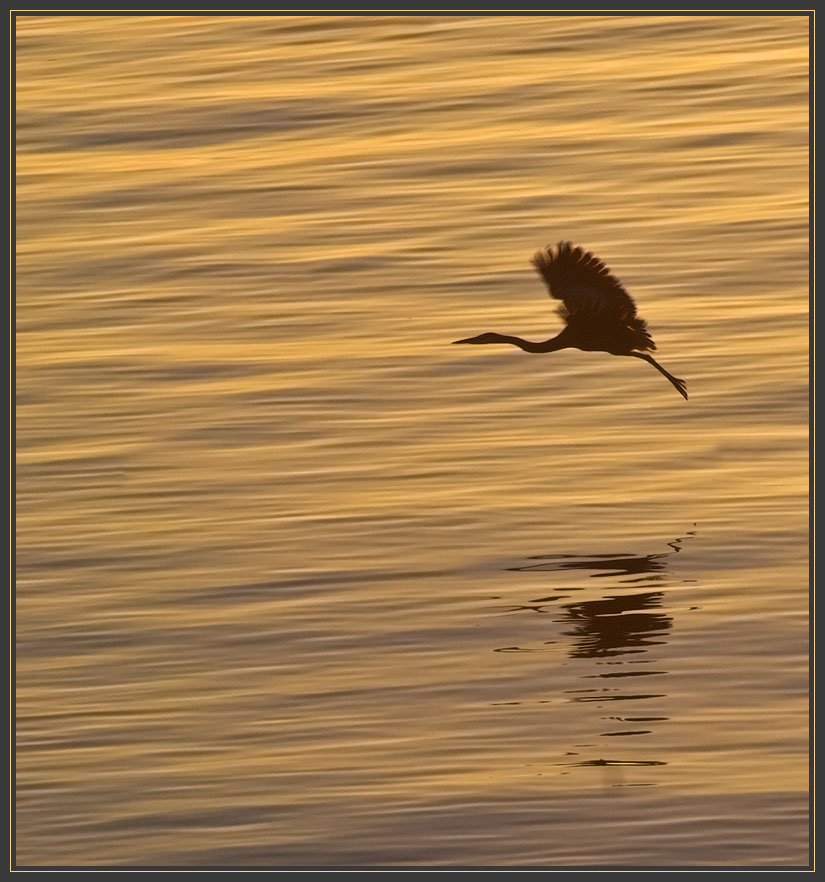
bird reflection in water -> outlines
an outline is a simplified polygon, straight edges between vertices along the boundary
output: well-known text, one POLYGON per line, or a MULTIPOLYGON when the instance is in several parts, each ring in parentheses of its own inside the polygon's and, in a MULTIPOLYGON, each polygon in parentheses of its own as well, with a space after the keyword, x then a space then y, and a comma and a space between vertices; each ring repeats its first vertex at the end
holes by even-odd
MULTIPOLYGON (((665 633, 672 627, 672 618, 662 610, 664 591, 646 591, 634 594, 608 595, 599 599, 561 605, 562 617, 556 621, 574 624, 574 629, 563 633, 577 639, 569 651, 572 658, 598 658, 644 652, 646 647, 664 642, 665 633)), ((661 583, 666 581, 667 559, 681 550, 681 543, 696 532, 692 531, 668 544, 673 551, 641 556, 622 554, 607 554, 587 556, 563 555, 539 555, 528 559, 541 562, 507 569, 522 572, 556 572, 572 570, 587 570, 593 578, 632 576, 636 578, 616 578, 622 584, 661 583)), ((576 589, 568 588, 550 596, 537 599, 514 609, 532 609, 538 612, 547 612, 546 604, 570 597, 562 591, 576 589)))
MULTIPOLYGON (((611 670, 582 674, 583 679, 599 680, 608 685, 566 691, 570 702, 591 703, 601 709, 609 702, 623 712, 603 718, 621 724, 598 735, 624 742, 627 736, 651 735, 651 723, 667 720, 666 716, 625 709, 637 702, 667 697, 658 689, 633 689, 629 691, 618 688, 625 678, 633 678, 634 685, 667 672, 646 667, 653 659, 619 658, 644 654, 652 647, 665 643, 674 621, 664 608, 668 558, 680 551, 682 542, 696 532, 691 531, 669 543, 673 551, 639 556, 627 554, 575 555, 542 555, 529 558, 533 563, 508 569, 519 572, 558 572, 584 570, 593 578, 611 578, 621 585, 644 585, 648 590, 629 594, 616 592, 596 599, 556 605, 556 601, 570 599, 566 592, 583 589, 570 587, 560 588, 553 594, 510 609, 511 612, 530 610, 539 613, 555 612, 554 621, 571 627, 561 633, 574 640, 567 653, 573 659, 595 659, 599 665, 611 665, 611 670)), ((661 760, 604 758, 573 760, 579 751, 567 751, 572 760, 562 765, 602 769, 605 787, 650 786, 625 781, 623 770, 632 766, 666 766, 661 760)))
POLYGON ((605 657, 644 652, 646 647, 664 642, 665 632, 672 627, 672 618, 660 609, 664 593, 659 591, 639 594, 618 596, 563 606, 565 619, 575 623, 575 629, 563 633, 578 639, 570 651, 571 657, 584 658, 605 657))

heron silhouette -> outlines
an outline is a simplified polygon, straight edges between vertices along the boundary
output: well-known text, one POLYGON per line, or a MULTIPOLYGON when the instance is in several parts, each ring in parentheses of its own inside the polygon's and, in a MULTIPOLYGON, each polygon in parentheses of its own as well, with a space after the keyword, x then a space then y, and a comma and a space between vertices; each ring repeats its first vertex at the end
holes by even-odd
POLYGON ((532 262, 548 286, 551 297, 563 301, 557 311, 567 324, 560 334, 541 343, 492 332, 453 342, 469 344, 508 343, 532 353, 545 353, 574 347, 584 351, 604 351, 616 356, 633 356, 648 362, 667 378, 684 398, 688 398, 685 381, 673 376, 648 353, 656 348, 644 320, 637 315, 635 303, 619 281, 598 258, 569 242, 561 242, 554 248, 550 246, 534 254, 532 262))

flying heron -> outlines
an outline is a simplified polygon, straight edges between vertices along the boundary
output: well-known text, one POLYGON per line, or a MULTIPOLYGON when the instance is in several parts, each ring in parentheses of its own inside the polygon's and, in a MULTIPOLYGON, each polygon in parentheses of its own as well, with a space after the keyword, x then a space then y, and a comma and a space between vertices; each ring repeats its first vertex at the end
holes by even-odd
POLYGON ((647 329, 645 320, 637 316, 635 303, 619 281, 598 258, 569 242, 561 242, 554 248, 550 246, 536 253, 532 262, 548 286, 551 297, 563 301, 557 312, 567 324, 560 334, 546 341, 534 342, 492 332, 453 342, 472 344, 506 343, 517 346, 526 352, 543 353, 574 347, 584 351, 604 351, 616 356, 633 356, 647 361, 668 379, 684 398, 688 398, 685 381, 670 374, 648 352, 657 348, 647 329))

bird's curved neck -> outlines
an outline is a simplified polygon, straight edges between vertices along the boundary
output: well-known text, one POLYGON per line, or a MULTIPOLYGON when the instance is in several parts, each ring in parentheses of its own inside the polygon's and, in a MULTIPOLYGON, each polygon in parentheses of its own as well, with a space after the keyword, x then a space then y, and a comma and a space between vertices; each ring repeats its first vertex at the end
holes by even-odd
POLYGON ((563 335, 561 334, 546 341, 536 342, 525 340, 518 337, 506 335, 499 335, 499 342, 512 344, 527 352, 536 353, 545 353, 559 350, 567 347, 568 344, 562 339, 563 335))

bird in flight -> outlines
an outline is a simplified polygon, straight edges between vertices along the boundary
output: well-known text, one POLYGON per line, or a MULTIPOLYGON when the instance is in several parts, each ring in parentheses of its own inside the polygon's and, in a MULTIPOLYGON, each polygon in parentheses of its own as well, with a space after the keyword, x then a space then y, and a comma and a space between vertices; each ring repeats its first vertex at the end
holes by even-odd
POLYGON ((569 242, 561 242, 554 248, 550 246, 536 253, 532 262, 549 288, 550 296, 563 302, 557 311, 566 324, 560 334, 546 341, 534 342, 492 332, 453 342, 469 344, 508 343, 532 353, 545 353, 574 347, 584 351, 604 351, 616 356, 633 356, 648 362, 667 378, 684 398, 688 398, 685 381, 670 374, 648 352, 657 348, 648 331, 645 320, 637 315, 635 303, 619 281, 598 258, 569 242))

